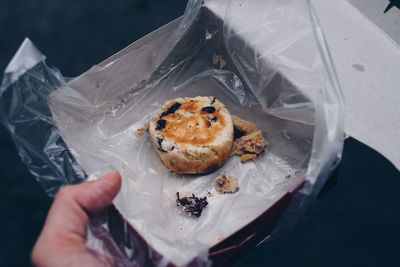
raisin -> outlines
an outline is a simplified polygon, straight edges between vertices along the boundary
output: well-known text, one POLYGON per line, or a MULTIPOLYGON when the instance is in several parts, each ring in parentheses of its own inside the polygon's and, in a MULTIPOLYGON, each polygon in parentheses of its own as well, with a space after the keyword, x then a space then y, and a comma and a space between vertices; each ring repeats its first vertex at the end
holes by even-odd
POLYGON ((216 109, 212 106, 208 106, 203 108, 202 107, 202 111, 212 114, 210 113, 214 113, 216 109))
POLYGON ((166 126, 166 120, 160 119, 157 121, 157 125, 156 130, 161 130, 165 128, 166 126))
POLYGON ((211 117, 211 122, 216 122, 217 121, 217 117, 215 115, 212 119, 211 117))
POLYGON ((163 112, 160 116, 160 118, 161 118, 170 114, 176 113, 174 112, 179 109, 182 104, 178 102, 176 102, 168 108, 167 111, 163 112))
POLYGON ((191 213, 193 215, 197 217, 200 217, 204 208, 208 205, 207 198, 206 196, 202 198, 196 197, 193 193, 191 197, 186 197, 180 198, 179 193, 180 192, 176 192, 177 197, 176 202, 178 206, 182 205, 185 212, 191 213))
POLYGON ((158 147, 159 145, 158 149, 162 152, 168 152, 164 150, 163 151, 162 145, 161 145, 163 141, 163 139, 157 137, 158 147))

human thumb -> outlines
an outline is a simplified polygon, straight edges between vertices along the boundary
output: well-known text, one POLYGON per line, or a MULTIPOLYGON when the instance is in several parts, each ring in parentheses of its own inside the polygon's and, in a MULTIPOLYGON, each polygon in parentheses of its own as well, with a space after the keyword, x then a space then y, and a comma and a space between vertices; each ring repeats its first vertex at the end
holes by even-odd
POLYGON ((121 188, 121 176, 116 172, 112 172, 97 180, 77 185, 67 186, 59 191, 51 208, 47 217, 45 225, 37 241, 32 253, 32 261, 35 266, 99 266, 97 259, 86 249, 86 240, 87 228, 90 216, 105 210, 110 204, 121 188), (78 260, 77 264, 73 264, 73 260, 78 260))
POLYGON ((98 180, 85 183, 75 187, 76 188, 72 187, 72 193, 76 201, 89 215, 98 213, 106 208, 110 205, 112 201, 118 193, 121 187, 121 177, 118 172, 111 172, 98 180))
POLYGON ((83 234, 86 233, 86 227, 88 223, 89 216, 96 214, 106 209, 110 204, 121 188, 121 177, 118 172, 112 172, 97 180, 77 185, 67 186, 61 189, 56 196, 55 200, 49 212, 46 224, 50 224, 56 228, 60 228, 67 224, 80 228, 79 232, 83 234))

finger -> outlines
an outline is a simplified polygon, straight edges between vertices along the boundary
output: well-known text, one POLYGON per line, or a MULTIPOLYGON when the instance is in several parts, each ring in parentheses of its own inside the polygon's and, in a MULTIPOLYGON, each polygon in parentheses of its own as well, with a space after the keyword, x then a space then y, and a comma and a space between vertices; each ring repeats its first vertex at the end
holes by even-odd
POLYGON ((48 219, 46 221, 46 226, 48 223, 53 227, 49 228, 55 231, 59 229, 66 233, 66 231, 74 232, 82 237, 86 237, 86 230, 89 219, 88 215, 97 213, 109 206, 121 187, 121 178, 118 172, 111 172, 98 180, 89 182, 83 184, 65 187, 58 193, 48 215, 48 219))
POLYGON ((100 179, 95 181, 85 183, 80 186, 73 187, 73 195, 74 199, 79 205, 79 206, 90 214, 95 214, 107 208, 118 193, 121 187, 121 178, 119 172, 111 172, 100 179))
POLYGON ((60 251, 63 253, 79 253, 86 250, 86 232, 89 220, 89 215, 97 213, 108 207, 121 188, 121 176, 116 172, 112 172, 98 180, 85 183, 80 185, 68 186, 60 190, 56 197, 47 217, 45 225, 32 254, 32 260, 40 259, 41 255, 50 256, 49 251, 54 249, 53 257, 57 258, 56 254, 60 251))

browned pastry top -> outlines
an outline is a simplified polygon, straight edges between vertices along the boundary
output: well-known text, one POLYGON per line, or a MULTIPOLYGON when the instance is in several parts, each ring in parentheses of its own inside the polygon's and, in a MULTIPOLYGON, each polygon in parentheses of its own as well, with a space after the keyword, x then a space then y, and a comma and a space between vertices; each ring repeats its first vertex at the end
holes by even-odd
MULTIPOLYGON (((164 116, 163 119, 167 121, 165 127, 163 130, 165 138, 175 143, 182 144, 189 144, 197 146, 204 146, 212 144, 218 135, 219 135, 226 125, 225 119, 218 108, 215 108, 205 101, 194 99, 185 99, 177 112, 164 116)), ((169 107, 162 111, 168 110, 169 107)))

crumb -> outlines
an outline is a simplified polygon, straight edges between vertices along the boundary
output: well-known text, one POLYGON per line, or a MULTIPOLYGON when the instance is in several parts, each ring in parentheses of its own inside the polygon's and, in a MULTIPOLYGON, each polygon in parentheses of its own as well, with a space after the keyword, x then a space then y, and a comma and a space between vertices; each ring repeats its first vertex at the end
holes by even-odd
POLYGON ((243 154, 241 157, 241 162, 245 162, 249 160, 255 159, 257 156, 257 154, 243 154))
POLYGON ((136 136, 142 136, 148 131, 149 123, 147 123, 144 127, 140 128, 136 131, 136 136))
POLYGON ((233 177, 231 177, 227 178, 225 174, 223 174, 222 177, 218 178, 215 183, 215 187, 218 193, 221 194, 230 193, 234 193, 238 191, 239 190, 238 179, 233 177))
POLYGON ((291 178, 292 174, 290 172, 289 174, 284 177, 288 179, 289 178, 291 178))
POLYGON ((252 133, 253 134, 246 135, 235 141, 234 148, 234 154, 238 155, 249 154, 255 154, 259 155, 263 153, 265 148, 267 144, 260 130, 257 131, 252 133))
POLYGON ((179 229, 182 230, 185 228, 182 226, 180 226, 179 229))
POLYGON ((145 134, 145 130, 143 128, 139 128, 136 132, 136 136, 139 136, 137 137, 142 136, 145 134))
POLYGON ((241 156, 241 162, 246 162, 246 161, 254 159, 259 155, 263 154, 265 147, 267 143, 264 138, 261 131, 257 129, 254 123, 244 120, 237 116, 233 115, 232 120, 234 128, 234 147, 232 153, 241 156))
POLYGON ((212 197, 213 195, 211 192, 207 191, 207 193, 208 197, 212 197))
POLYGON ((189 216, 193 215, 197 217, 200 217, 204 208, 208 205, 207 198, 206 196, 202 198, 196 197, 193 193, 191 197, 186 197, 180 198, 179 193, 179 192, 176 193, 177 197, 176 202, 177 206, 183 206, 183 210, 188 213, 189 213, 189 216))
POLYGON ((282 130, 283 135, 285 136, 287 140, 290 140, 290 136, 288 134, 286 130, 282 130))

